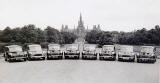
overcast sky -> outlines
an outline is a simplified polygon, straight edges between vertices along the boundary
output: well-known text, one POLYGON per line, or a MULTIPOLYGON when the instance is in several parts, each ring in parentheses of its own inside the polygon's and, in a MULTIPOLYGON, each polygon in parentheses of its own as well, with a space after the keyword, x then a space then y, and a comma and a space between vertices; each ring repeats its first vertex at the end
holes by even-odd
POLYGON ((0 29, 4 29, 6 26, 10 26, 11 28, 20 27, 27 24, 34 24, 38 27, 42 28, 43 29, 47 26, 51 26, 60 29, 62 24, 65 24, 69 26, 69 28, 73 28, 75 24, 75 26, 77 26, 80 13, 81 11, 85 26, 86 26, 90 27, 88 28, 92 28, 92 26, 96 24, 100 24, 102 30, 106 30, 113 31, 111 30, 124 31, 131 31, 145 27, 145 28, 150 29, 154 27, 155 25, 160 24, 160 0, 0 0, 0 29))

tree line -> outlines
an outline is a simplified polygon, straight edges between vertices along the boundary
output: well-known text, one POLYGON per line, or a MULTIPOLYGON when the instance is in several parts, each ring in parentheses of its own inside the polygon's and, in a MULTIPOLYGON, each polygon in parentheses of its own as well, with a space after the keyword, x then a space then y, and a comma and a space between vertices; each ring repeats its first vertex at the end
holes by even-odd
POLYGON ((68 44, 73 43, 77 37, 77 36, 72 33, 68 32, 61 32, 58 30, 54 28, 49 26, 47 27, 45 28, 47 29, 42 30, 34 25, 32 24, 28 24, 30 25, 26 25, 22 27, 19 27, 12 29, 10 27, 6 27, 4 30, 0 31, 0 43, 17 43, 21 44, 30 43, 35 43, 39 44, 44 42, 53 43, 68 44))
MULTIPOLYGON (((63 32, 49 26, 45 28, 47 29, 42 30, 34 25, 33 24, 29 24, 22 27, 19 27, 12 29, 10 27, 6 27, 4 30, 0 31, 0 43, 18 43, 22 44, 29 43, 37 43, 39 44, 44 42, 53 43, 66 44, 70 44, 74 42, 77 37, 76 35, 70 32, 63 32)), ((142 28, 142 29, 130 32, 126 32, 110 31, 104 31, 94 30, 94 29, 87 33, 85 40, 87 43, 103 45, 108 44, 118 44, 135 45, 149 45, 147 44, 156 45, 160 45, 160 29, 159 25, 157 25, 152 29, 148 30, 144 28, 142 28)))
POLYGON ((86 37, 85 38, 85 39, 88 43, 97 44, 101 46, 107 44, 118 44, 133 45, 160 45, 160 29, 159 25, 156 25, 155 28, 148 30, 146 28, 142 28, 142 29, 130 32, 125 32, 109 31, 111 32, 107 31, 99 31, 93 30, 87 33, 86 37))

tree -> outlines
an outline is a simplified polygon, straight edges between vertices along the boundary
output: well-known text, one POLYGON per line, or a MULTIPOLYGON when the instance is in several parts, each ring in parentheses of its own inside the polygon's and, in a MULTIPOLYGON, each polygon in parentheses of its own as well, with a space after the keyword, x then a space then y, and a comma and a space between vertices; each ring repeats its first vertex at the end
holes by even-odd
POLYGON ((113 37, 112 33, 108 32, 104 32, 100 33, 99 37, 98 40, 99 38, 98 44, 101 45, 106 45, 113 44, 113 37))
POLYGON ((88 32, 85 38, 85 40, 89 43, 93 44, 97 44, 99 41, 99 35, 102 35, 100 34, 101 32, 94 30, 90 30, 92 31, 88 32))
POLYGON ((25 25, 24 28, 23 26, 20 33, 21 35, 20 39, 21 37, 21 42, 24 43, 39 43, 44 41, 44 37, 43 32, 41 29, 35 27, 37 26, 30 24, 29 25, 25 25))
POLYGON ((59 43, 61 42, 61 36, 60 32, 56 29, 49 26, 45 29, 44 34, 45 34, 45 38, 46 42, 52 43, 50 42, 59 43))
POLYGON ((103 45, 108 44, 113 44, 113 37, 112 33, 105 31, 100 31, 100 32, 95 30, 91 30, 93 31, 87 33, 86 38, 85 38, 88 43, 95 44, 103 45))
POLYGON ((3 31, 1 35, 0 41, 1 40, 3 42, 10 42, 12 39, 12 34, 11 36, 12 31, 10 27, 6 27, 3 31))
POLYGON ((77 36, 75 34, 68 32, 61 32, 61 35, 62 39, 61 44, 70 44, 74 42, 76 40, 77 36))

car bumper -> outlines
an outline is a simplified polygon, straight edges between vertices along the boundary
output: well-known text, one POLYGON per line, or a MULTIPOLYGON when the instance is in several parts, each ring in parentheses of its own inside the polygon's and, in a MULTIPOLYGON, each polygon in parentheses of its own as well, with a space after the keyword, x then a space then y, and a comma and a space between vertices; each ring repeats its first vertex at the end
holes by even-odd
POLYGON ((47 55, 47 58, 52 59, 62 59, 63 55, 47 55))
POLYGON ((44 59, 46 57, 44 56, 32 56, 28 58, 35 59, 44 59))
POLYGON ((135 60, 135 57, 118 57, 118 60, 121 61, 128 61, 135 60))
POLYGON ((10 60, 23 60, 27 58, 25 57, 12 57, 14 58, 10 58, 10 60))
POLYGON ((137 58, 137 62, 156 62, 156 59, 154 58, 137 58))
POLYGON ((104 60, 111 60, 116 59, 116 55, 103 54, 102 54, 99 56, 100 60, 106 59, 104 60))
POLYGON ((99 56, 100 60, 112 60, 116 58, 115 56, 100 56, 100 58, 99 56))
POLYGON ((96 60, 97 58, 97 56, 95 55, 82 55, 82 59, 91 59, 96 60))
POLYGON ((65 59, 78 59, 80 55, 64 55, 65 59))

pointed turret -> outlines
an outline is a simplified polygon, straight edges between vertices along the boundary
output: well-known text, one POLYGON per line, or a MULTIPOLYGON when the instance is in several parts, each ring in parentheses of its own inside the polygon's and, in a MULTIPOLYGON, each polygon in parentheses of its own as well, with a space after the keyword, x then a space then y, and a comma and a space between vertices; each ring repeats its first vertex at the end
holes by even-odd
POLYGON ((80 18, 78 22, 78 26, 83 27, 84 27, 83 21, 82 20, 82 16, 80 12, 80 18))

